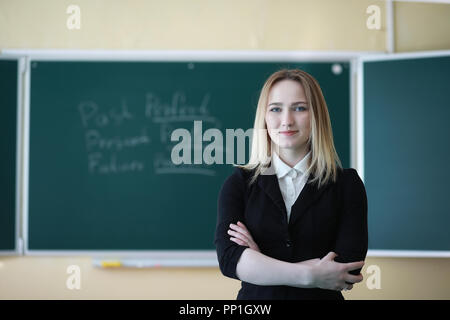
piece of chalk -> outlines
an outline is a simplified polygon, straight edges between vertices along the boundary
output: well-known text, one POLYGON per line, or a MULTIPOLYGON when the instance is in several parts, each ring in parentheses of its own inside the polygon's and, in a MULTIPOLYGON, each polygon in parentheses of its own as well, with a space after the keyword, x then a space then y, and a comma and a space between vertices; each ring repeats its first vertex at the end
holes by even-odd
POLYGON ((121 267, 121 262, 119 261, 102 261, 101 264, 102 267, 121 267))

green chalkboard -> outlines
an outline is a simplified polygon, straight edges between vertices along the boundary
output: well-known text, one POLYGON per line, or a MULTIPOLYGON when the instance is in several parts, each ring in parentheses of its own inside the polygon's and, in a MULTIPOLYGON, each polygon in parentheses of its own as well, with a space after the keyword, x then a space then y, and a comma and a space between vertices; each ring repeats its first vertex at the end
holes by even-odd
POLYGON ((0 59, 0 147, 2 156, 0 158, 0 192, 1 196, 0 209, 0 251, 8 252, 16 250, 16 177, 17 129, 17 109, 18 105, 17 101, 18 91, 18 60, 0 59))
POLYGON ((392 60, 370 61, 364 62, 364 118, 365 182, 369 203, 369 249, 396 250, 446 251, 450 250, 450 203, 448 199, 448 191, 450 152, 448 140, 450 136, 450 55, 440 57, 405 58, 392 60))
MULTIPOLYGON (((341 63, 342 73, 332 73, 332 62, 296 63, 270 62, 188 62, 64 61, 31 60, 30 113, 28 250, 103 250, 214 250, 213 237, 216 223, 217 197, 222 184, 233 168, 219 149, 210 154, 222 160, 224 164, 207 164, 202 155, 212 142, 200 138, 209 129, 217 128, 224 141, 213 141, 225 149, 228 142, 226 129, 248 129, 252 127, 260 89, 268 75, 281 68, 301 68, 314 75, 322 86, 330 111, 338 153, 345 167, 349 165, 350 153, 350 80, 349 63, 341 63), (180 141, 171 142, 171 134, 177 129, 183 129, 190 134, 192 149, 185 153, 193 163, 176 165, 172 161, 171 152, 180 141)), ((236 140, 234 162, 238 162, 236 140)), ((248 160, 248 151, 244 156, 244 161, 248 160)))

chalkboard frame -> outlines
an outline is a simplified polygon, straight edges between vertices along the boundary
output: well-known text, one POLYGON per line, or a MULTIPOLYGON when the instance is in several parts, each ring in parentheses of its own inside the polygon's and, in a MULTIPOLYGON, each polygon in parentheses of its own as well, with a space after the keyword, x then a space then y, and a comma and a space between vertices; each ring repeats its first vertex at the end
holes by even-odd
POLYGON ((139 61, 148 62, 163 61, 167 62, 180 61, 187 61, 198 62, 202 61, 221 62, 239 61, 244 62, 269 62, 273 61, 282 62, 348 62, 350 66, 350 166, 357 169, 357 151, 355 147, 356 131, 356 79, 357 61, 362 53, 358 52, 272 51, 116 51, 96 50, 92 51, 78 50, 9 50, 8 53, 26 57, 26 70, 24 79, 25 97, 23 105, 24 113, 24 141, 23 148, 24 176, 22 188, 24 217, 23 222, 23 238, 25 255, 34 256, 77 256, 82 255, 102 259, 139 259, 143 265, 211 266, 218 266, 215 250, 155 251, 141 251, 123 250, 107 251, 85 250, 81 251, 49 250, 29 250, 28 245, 28 181, 29 159, 29 128, 30 106, 30 65, 33 60, 48 61, 139 61))
MULTIPOLYGON (((364 133, 365 135, 364 120, 365 99, 364 92, 364 67, 366 62, 376 62, 415 59, 443 57, 450 57, 450 50, 440 50, 436 51, 430 51, 403 53, 366 55, 362 55, 358 58, 357 65, 357 72, 358 76, 357 83, 356 120, 356 135, 355 148, 357 151, 356 159, 357 166, 356 168, 362 180, 365 181, 365 150, 364 133)), ((450 258, 450 250, 397 250, 371 249, 369 248, 367 256, 374 257, 397 257, 420 258, 450 258)))
POLYGON ((14 215, 15 223, 14 231, 15 235, 14 248, 10 250, 0 250, 0 256, 14 256, 23 255, 23 242, 21 236, 22 227, 21 229, 22 204, 21 199, 22 172, 21 159, 23 159, 22 135, 23 131, 22 125, 24 88, 23 87, 23 75, 25 71, 25 66, 26 62, 24 58, 19 55, 9 55, 2 52, 0 55, 0 61, 16 61, 17 65, 16 104, 16 127, 15 174, 15 211, 14 215))

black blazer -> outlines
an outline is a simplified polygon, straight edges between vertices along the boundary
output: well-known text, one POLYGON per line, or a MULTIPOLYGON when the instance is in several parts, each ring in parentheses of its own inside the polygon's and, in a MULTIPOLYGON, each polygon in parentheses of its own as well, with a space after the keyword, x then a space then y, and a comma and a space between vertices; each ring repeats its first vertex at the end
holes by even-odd
MULTIPOLYGON (((260 175, 252 185, 247 185, 253 172, 236 167, 233 173, 224 182, 218 198, 218 215, 215 236, 215 242, 220 269, 225 276, 240 280, 236 277, 236 265, 242 253, 247 247, 240 246, 230 240, 227 232, 230 224, 239 221, 245 224, 263 254, 282 261, 297 262, 317 258, 322 258, 332 250, 337 254, 336 262, 351 262, 364 260, 368 249, 367 202, 365 188, 355 169, 339 170, 337 181, 329 183, 318 189, 316 183, 311 183, 311 175, 293 206, 289 223, 285 206, 276 175, 260 175)), ((299 288, 287 286, 261 286, 243 282, 236 299, 343 299, 341 292, 316 288, 299 288)))

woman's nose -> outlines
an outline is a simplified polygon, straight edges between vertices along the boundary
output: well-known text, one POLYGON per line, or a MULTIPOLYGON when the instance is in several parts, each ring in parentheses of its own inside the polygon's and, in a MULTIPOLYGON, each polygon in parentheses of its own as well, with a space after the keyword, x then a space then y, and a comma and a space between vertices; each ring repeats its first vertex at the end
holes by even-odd
POLYGON ((287 110, 283 113, 282 118, 282 126, 286 127, 294 125, 293 124, 293 116, 291 112, 292 111, 287 110))

